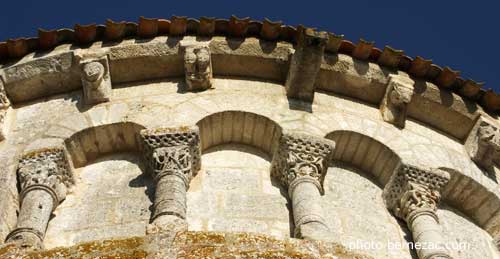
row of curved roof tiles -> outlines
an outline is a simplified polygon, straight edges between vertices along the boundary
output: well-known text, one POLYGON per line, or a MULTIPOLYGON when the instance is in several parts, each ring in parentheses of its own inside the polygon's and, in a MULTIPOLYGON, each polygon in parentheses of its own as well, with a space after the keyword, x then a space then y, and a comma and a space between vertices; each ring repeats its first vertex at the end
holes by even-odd
MULTIPOLYGON (((273 22, 267 19, 263 21, 255 21, 248 18, 239 18, 233 15, 229 19, 221 19, 202 17, 198 20, 185 17, 172 16, 170 20, 140 17, 139 22, 115 22, 108 19, 105 25, 75 25, 74 30, 68 29, 48 30, 38 29, 38 38, 28 38, 10 39, 5 42, 0 42, 0 62, 7 62, 13 59, 18 59, 31 52, 42 51, 48 51, 61 44, 68 43, 74 44, 84 47, 96 41, 119 41, 123 39, 132 37, 147 38, 163 35, 179 36, 194 35, 201 37, 224 36, 237 38, 256 37, 270 41, 284 41, 296 44, 297 34, 297 28, 285 25, 280 22, 273 22)), ((387 46, 382 50, 374 46, 374 42, 366 41, 362 39, 356 44, 350 41, 343 39, 343 35, 337 35, 327 32, 328 40, 326 48, 327 52, 347 54, 357 59, 374 62, 383 66, 404 71, 415 77, 424 79, 435 83, 441 88, 452 90, 462 96, 479 103, 489 111, 500 112, 500 96, 491 90, 485 90, 482 83, 459 77, 460 72, 452 70, 448 67, 442 68, 423 58, 418 56, 414 58, 404 55, 404 51, 395 49, 387 46)))

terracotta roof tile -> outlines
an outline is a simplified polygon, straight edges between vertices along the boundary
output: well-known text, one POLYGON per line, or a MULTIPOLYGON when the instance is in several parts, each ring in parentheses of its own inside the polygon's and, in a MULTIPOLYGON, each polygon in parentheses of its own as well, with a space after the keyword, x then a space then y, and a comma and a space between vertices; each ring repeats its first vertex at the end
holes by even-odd
MULTIPOLYGON (((10 39, 5 42, 0 42, 0 62, 21 58, 28 53, 43 50, 50 50, 61 44, 68 43, 85 46, 99 40, 112 41, 120 41, 125 38, 134 37, 149 38, 161 35, 173 35, 177 36, 190 35, 204 36, 208 37, 216 35, 242 38, 243 37, 257 37, 271 41, 277 40, 297 43, 297 27, 282 25, 282 22, 273 22, 267 19, 263 21, 255 21, 248 18, 239 18, 233 15, 229 19, 218 19, 207 17, 202 17, 198 20, 179 16, 172 16, 170 20, 140 17, 138 23, 130 22, 115 22, 108 19, 104 25, 75 25, 74 30, 69 29, 49 30, 38 29, 38 38, 30 38, 10 39)), ((403 51, 394 49, 388 46, 381 50, 375 47, 373 42, 361 40, 356 44, 343 39, 343 35, 336 35, 329 32, 325 51, 333 53, 337 52, 353 56, 358 59, 371 61, 387 67, 404 71, 415 77, 435 82, 439 87, 449 89, 464 97, 478 102, 490 111, 500 111, 500 96, 491 90, 483 90, 483 83, 478 83, 469 79, 465 80, 459 77, 459 72, 448 67, 442 68, 419 56, 413 59, 404 55, 403 51)))

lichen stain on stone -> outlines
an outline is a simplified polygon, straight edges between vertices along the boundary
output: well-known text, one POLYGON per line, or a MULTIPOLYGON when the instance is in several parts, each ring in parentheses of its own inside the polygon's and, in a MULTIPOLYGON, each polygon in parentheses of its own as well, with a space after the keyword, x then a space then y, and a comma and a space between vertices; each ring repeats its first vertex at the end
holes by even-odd
POLYGON ((7 245, 0 249, 0 259, 145 259, 149 257, 153 258, 166 258, 163 256, 155 256, 155 254, 162 254, 160 250, 170 250, 175 251, 172 257, 167 258, 188 259, 245 258, 288 259, 332 258, 339 259, 367 259, 371 257, 354 253, 335 243, 330 243, 293 239, 280 240, 269 236, 247 233, 202 232, 194 231, 181 231, 176 234, 174 239, 166 244, 157 243, 158 240, 142 237, 114 240, 97 241, 84 243, 70 247, 56 248, 51 250, 31 252, 22 254, 14 245, 7 245))
POLYGON ((147 255, 143 248, 144 242, 143 238, 136 237, 133 238, 118 240, 97 241, 85 243, 70 247, 58 248, 45 251, 38 251, 30 252, 24 255, 7 255, 10 257, 3 257, 2 255, 7 254, 2 250, 10 250, 12 247, 3 248, 0 252, 0 258, 3 259, 51 259, 93 259, 97 258, 102 259, 145 259, 147 255))

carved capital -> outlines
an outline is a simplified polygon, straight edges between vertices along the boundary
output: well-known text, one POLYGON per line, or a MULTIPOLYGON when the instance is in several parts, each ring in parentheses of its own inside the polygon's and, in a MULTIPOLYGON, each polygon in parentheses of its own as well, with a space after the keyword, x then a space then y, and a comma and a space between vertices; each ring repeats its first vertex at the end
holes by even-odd
POLYGON ((80 61, 81 74, 81 78, 83 87, 84 99, 85 103, 90 104, 94 104, 109 101, 112 93, 112 88, 108 60, 106 56, 100 58, 94 59, 88 59, 80 61))
POLYGON ((212 87, 212 79, 213 75, 212 70, 211 56, 210 49, 208 43, 194 42, 187 42, 183 41, 185 42, 181 42, 181 46, 184 50, 184 59, 185 79, 189 90, 204 90, 208 89, 212 87))
POLYGON ((408 77, 399 75, 390 75, 388 84, 385 95, 382 101, 380 108, 384 121, 391 123, 400 128, 404 128, 405 124, 407 111, 407 107, 411 100, 413 95, 414 87, 414 81, 408 77))
POLYGON ((28 192, 35 190, 43 190, 49 193, 52 197, 56 205, 66 197, 67 188, 73 184, 73 175, 65 151, 62 147, 42 149, 26 153, 20 159, 18 167, 18 177, 21 189, 21 202, 28 192))
POLYGON ((408 222, 412 221, 417 216, 423 213, 429 214, 438 220, 435 214, 440 198, 440 191, 448 182, 450 178, 449 173, 438 169, 427 170, 409 165, 401 165, 396 173, 392 177, 384 189, 383 195, 387 206, 396 216, 408 222))
POLYGON ((491 122, 489 122, 483 118, 479 118, 478 122, 476 124, 473 128, 465 144, 466 149, 468 152, 472 160, 481 167, 489 172, 493 172, 493 167, 500 163, 500 128, 491 122))
POLYGON ((160 177, 164 174, 169 172, 174 168, 178 169, 186 175, 188 181, 201 168, 201 153, 199 131, 197 126, 191 127, 167 128, 161 128, 141 131, 140 136, 142 140, 142 148, 144 152, 144 158, 155 177, 160 177), (188 163, 190 167, 186 169, 188 163), (186 170, 191 171, 188 174, 186 170))
POLYGON ((169 175, 173 175, 177 176, 181 178, 185 184, 187 189, 189 185, 189 181, 192 177, 192 160, 191 151, 189 147, 185 145, 181 145, 177 146, 156 148, 153 152, 152 159, 152 163, 153 176, 157 182, 165 176, 169 175))
POLYGON ((312 182, 317 186, 321 193, 323 193, 323 183, 329 162, 332 158, 335 145, 333 141, 327 139, 314 137, 305 134, 294 133, 290 134, 283 134, 280 139, 279 147, 274 155, 272 163, 272 176, 277 178, 287 188, 291 189, 302 181, 307 181, 312 182))

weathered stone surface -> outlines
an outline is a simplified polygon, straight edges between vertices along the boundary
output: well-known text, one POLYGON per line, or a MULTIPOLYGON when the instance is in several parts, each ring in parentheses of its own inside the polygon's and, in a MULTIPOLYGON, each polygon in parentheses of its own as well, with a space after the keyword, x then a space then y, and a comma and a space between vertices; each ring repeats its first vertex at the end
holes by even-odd
POLYGON ((297 34, 298 36, 298 43, 291 60, 287 78, 285 85, 287 97, 310 102, 314 100, 315 84, 316 78, 323 60, 324 51, 328 40, 326 32, 317 32, 310 28, 306 28, 299 26, 297 34))
POLYGON ((428 246, 416 247, 419 258, 452 258, 450 249, 446 245, 437 214, 437 207, 441 197, 441 190, 448 182, 450 178, 450 174, 440 169, 427 170, 403 164, 394 174, 384 190, 384 197, 387 207, 398 217, 406 221, 411 232, 415 243, 426 244, 432 244, 432 247, 428 246))
POLYGON ((90 104, 94 104, 109 101, 112 93, 111 78, 110 79, 109 63, 107 57, 102 57, 95 60, 87 59, 80 61, 80 64, 82 76, 83 94, 85 103, 90 104))
POLYGON ((281 258, 285 259, 300 258, 308 258, 369 259, 374 257, 350 251, 338 243, 328 243, 293 240, 280 240, 262 235, 239 233, 195 232, 183 231, 173 237, 164 233, 146 238, 142 237, 89 242, 66 248, 58 248, 47 251, 24 253, 11 246, 0 247, 0 257, 8 259, 18 258, 25 259, 50 259, 75 258, 89 259, 97 257, 108 258, 141 259, 179 258, 223 258, 227 257, 246 258, 281 258))
POLYGON ((205 43, 192 42, 186 41, 181 42, 181 46, 184 52, 184 61, 185 79, 189 90, 204 90, 208 89, 212 87, 212 83, 211 81, 213 76, 212 67, 211 55, 209 46, 209 42, 205 43))
POLYGON ((6 242, 15 244, 24 249, 43 249, 43 241, 48 223, 52 212, 66 196, 67 190, 73 183, 73 175, 64 148, 56 148, 47 148, 26 153, 22 157, 19 163, 18 170, 18 178, 21 186, 20 199, 21 207, 16 227, 6 238, 6 242))
POLYGON ((11 101, 14 102, 19 102, 31 100, 38 98, 71 91, 79 88, 81 83, 77 67, 74 64, 73 51, 40 58, 30 61, 12 66, 4 69, 4 78, 5 88, 11 101))
POLYGON ((411 100, 413 93, 413 86, 414 82, 410 78, 401 76, 390 75, 388 84, 385 96, 381 103, 380 108, 384 121, 391 123, 400 128, 404 128, 407 114, 407 107, 411 100))
MULTIPOLYGON (((484 113, 477 105, 431 83, 415 79, 413 96, 408 104, 405 128, 401 130, 383 121, 379 108, 391 77, 408 77, 405 73, 333 52, 342 44, 341 52, 347 52, 350 44, 330 35, 328 45, 335 50, 324 55, 314 82, 314 102, 307 105, 302 101, 288 100, 283 90, 289 65, 291 44, 254 38, 232 38, 158 37, 146 40, 126 39, 119 43, 99 42, 84 49, 67 45, 41 55, 33 54, 14 64, 3 65, 0 71, 8 96, 18 87, 34 102, 14 99, 7 115, 12 119, 7 139, 0 143, 0 241, 16 227, 19 199, 16 175, 17 159, 21 150, 35 150, 47 146, 65 144, 73 164, 77 167, 75 184, 50 218, 44 241, 45 248, 67 246, 67 250, 59 249, 64 259, 70 246, 99 239, 145 237, 147 256, 165 258, 209 255, 215 257, 232 254, 240 257, 287 256, 274 250, 258 249, 245 244, 244 254, 233 243, 241 238, 236 234, 205 233, 189 236, 203 241, 203 245, 171 246, 175 237, 187 239, 180 231, 187 229, 203 231, 250 232, 286 239, 294 235, 294 214, 309 216, 300 232, 302 236, 327 237, 317 233, 324 223, 331 233, 328 239, 377 258, 417 258, 410 249, 389 247, 386 241, 404 245, 421 237, 413 237, 403 221, 398 222, 384 206, 381 189, 390 181, 396 168, 402 163, 427 168, 440 168, 454 175, 442 193, 442 208, 435 209, 432 196, 419 189, 407 192, 425 197, 432 210, 408 227, 417 233, 420 226, 432 226, 422 232, 437 232, 436 218, 440 219, 446 243, 458 240, 473 244, 471 250, 452 250, 455 258, 492 258, 496 256, 494 241, 500 234, 500 193, 498 189, 498 167, 485 174, 485 168, 472 162, 462 141, 478 132, 471 129, 479 116, 498 128, 498 119, 484 113), (158 187, 146 168, 154 160, 145 158, 139 133, 143 128, 176 127, 181 125, 198 125, 200 129, 199 146, 203 153, 203 164, 191 180, 187 192, 184 172, 174 177, 166 173, 164 189, 158 187), (334 165, 324 182, 316 175, 291 188, 270 175, 272 161, 282 133, 292 132, 332 139, 337 143, 333 155, 334 165), (209 42, 214 76, 211 91, 185 92, 183 53, 180 40, 209 42), (80 61, 99 57, 109 56, 113 98, 96 106, 83 105, 80 61), (157 225, 150 224, 155 193, 175 199, 158 199, 180 215, 185 211, 185 220, 173 215, 157 216, 157 225), (381 241, 381 249, 356 249, 356 241, 381 241), (58 67, 56 58, 75 52, 76 57, 58 67), (339 161, 356 168, 341 171, 337 165, 339 161), (224 237, 230 237, 231 246, 218 246, 224 237), (59 90, 63 94, 38 100, 59 90), (134 152, 123 157, 120 152, 134 152), (446 210, 447 205, 459 210, 446 210)), ((327 258, 341 255, 333 253, 320 254, 334 246, 293 240, 277 242, 289 249, 296 242, 304 244, 296 249, 295 257, 327 258)), ((155 164, 166 172, 186 167, 187 155, 174 148, 174 152, 157 153, 155 164)), ((167 32, 169 24, 178 32, 196 30, 197 21, 180 18, 157 21, 158 31, 167 32)), ((255 35, 263 25, 252 21, 231 24, 233 33, 255 35)), ((37 193, 38 204, 44 209, 53 206, 52 196, 37 193)), ((277 27, 280 31, 279 37, 290 37, 295 30, 290 27, 277 27)), ((141 257, 126 250, 123 254, 115 250, 106 256, 141 257)), ((226 21, 216 20, 217 30, 225 30, 226 21)), ((493 152, 481 151, 479 161, 485 160, 493 152)), ((291 169, 305 164, 294 157, 291 169)), ((260 244, 272 242, 260 235, 256 242, 260 244)), ((305 167, 321 171, 331 165, 305 167)), ((135 24, 126 24, 126 31, 135 31, 135 24)), ((368 58, 375 58, 379 50, 373 49, 368 58)), ((368 53, 364 48, 357 57, 365 58, 368 53)), ((187 144, 181 141, 167 147, 187 144)), ((410 208, 414 200, 406 199, 410 208)))
POLYGON ((128 82, 142 80, 156 79, 166 77, 181 77, 184 72, 183 59, 179 52, 179 45, 178 40, 166 40, 164 37, 163 40, 158 39, 151 42, 146 42, 138 44, 131 44, 120 46, 111 47, 109 51, 110 70, 113 83, 128 82), (133 67, 135 69, 129 69, 133 67))
POLYGON ((465 144, 465 147, 469 155, 474 162, 491 174, 494 174, 494 167, 500 164, 500 128, 493 123, 483 118, 479 118, 468 137, 465 144))
POLYGON ((295 229, 294 234, 295 237, 315 240, 323 240, 328 239, 330 231, 325 221, 322 208, 320 204, 320 195, 324 192, 323 183, 328 163, 332 160, 335 143, 333 141, 325 139, 317 138, 303 134, 296 134, 284 133, 279 142, 279 147, 274 155, 271 174, 285 186, 288 190, 288 195, 292 201, 292 205, 295 229))

